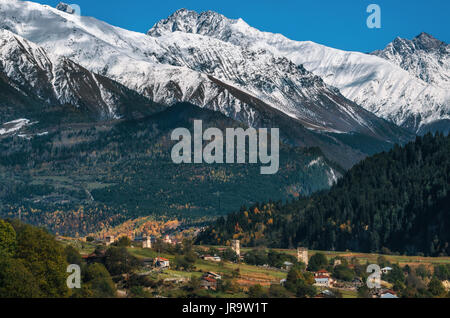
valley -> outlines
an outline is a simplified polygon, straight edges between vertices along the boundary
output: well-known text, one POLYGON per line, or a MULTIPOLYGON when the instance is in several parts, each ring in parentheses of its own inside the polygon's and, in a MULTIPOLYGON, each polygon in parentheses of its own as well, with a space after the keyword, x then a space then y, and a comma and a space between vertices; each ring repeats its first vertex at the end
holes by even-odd
MULTIPOLYGON (((197 258, 188 270, 179 267, 180 258, 179 253, 158 243, 154 249, 140 248, 131 243, 131 247, 127 248, 129 253, 145 263, 152 259, 163 258, 170 262, 170 268, 149 267, 138 270, 137 274, 159 282, 158 287, 143 288, 149 292, 160 297, 184 297, 188 294, 194 281, 201 281, 208 275, 218 275, 220 284, 212 289, 206 288, 201 288, 197 291, 202 297, 241 298, 251 297, 256 289, 260 288, 260 295, 275 297, 294 297, 288 290, 283 290, 283 283, 289 275, 289 269, 266 264, 251 264, 247 258, 249 254, 266 252, 270 254, 289 257, 295 260, 297 256, 297 249, 291 249, 241 248, 240 252, 242 256, 239 262, 229 260, 217 255, 223 255, 230 246, 192 246, 197 258), (204 257, 205 253, 215 253, 219 260, 214 261, 204 257)), ((401 268, 407 268, 418 273, 423 270, 433 272, 433 268, 450 266, 450 257, 427 257, 385 254, 345 252, 317 251, 310 250, 307 257, 314 259, 317 254, 325 256, 327 263, 332 264, 337 260, 341 260, 360 276, 361 282, 367 279, 368 274, 360 270, 365 268, 368 264, 378 264, 382 266, 397 266, 401 268)), ((352 278, 347 282, 335 277, 333 285, 328 286, 328 290, 332 290, 332 296, 326 293, 326 286, 316 286, 316 298, 334 297, 343 298, 350 298, 367 297, 362 294, 360 281, 352 278)), ((62 243, 77 247, 82 256, 91 255, 97 247, 93 243, 70 240, 62 240, 62 243)), ((391 279, 388 275, 383 275, 382 288, 388 290, 394 288, 391 279)), ((333 267, 327 264, 323 266, 333 273, 333 267)))

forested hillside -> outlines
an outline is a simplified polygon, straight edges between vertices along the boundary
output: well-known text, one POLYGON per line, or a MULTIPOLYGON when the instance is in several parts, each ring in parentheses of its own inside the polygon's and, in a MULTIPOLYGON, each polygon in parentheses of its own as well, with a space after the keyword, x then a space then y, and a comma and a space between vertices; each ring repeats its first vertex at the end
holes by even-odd
POLYGON ((0 298, 46 298, 65 297, 69 295, 69 291, 66 285, 66 273, 67 265, 66 254, 63 246, 56 241, 54 237, 44 230, 24 224, 18 221, 7 221, 0 219, 0 298))
POLYGON ((160 216, 180 219, 222 215, 236 210, 243 204, 250 205, 269 198, 285 199, 327 188, 343 171, 340 167, 328 161, 319 148, 298 148, 282 145, 280 149, 280 171, 274 175, 260 175, 260 165, 226 164, 174 164, 170 156, 174 142, 169 136, 174 129, 180 127, 192 128, 194 119, 203 120, 205 129, 209 127, 228 128, 245 126, 217 112, 199 108, 189 104, 178 104, 164 111, 145 118, 97 124, 70 124, 43 132, 32 125, 18 135, 0 137, 0 217, 20 218, 28 223, 44 225, 54 233, 77 236, 99 231, 142 216, 160 216))
POLYGON ((367 252, 388 251, 413 254, 422 253, 433 256, 442 254, 450 255, 450 234, 448 230, 450 225, 450 137, 440 134, 434 135, 428 134, 403 147, 395 146, 391 151, 373 156, 356 165, 349 171, 329 190, 306 197, 284 204, 280 202, 254 205, 250 208, 243 207, 240 211, 220 219, 199 236, 198 241, 204 243, 225 244, 232 239, 241 239, 246 246, 265 245, 276 247, 294 247, 298 245, 306 246, 312 249, 331 250, 350 250, 367 252))

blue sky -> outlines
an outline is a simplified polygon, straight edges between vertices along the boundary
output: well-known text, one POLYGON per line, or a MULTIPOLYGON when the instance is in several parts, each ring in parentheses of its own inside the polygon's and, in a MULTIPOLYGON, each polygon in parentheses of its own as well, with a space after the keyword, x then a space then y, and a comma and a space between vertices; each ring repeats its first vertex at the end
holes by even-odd
MULTIPOLYGON (((367 52, 383 48, 397 36, 408 38, 412 38, 422 32, 427 32, 439 39, 448 43, 450 39, 450 24, 448 15, 450 11, 450 1, 446 0, 289 0, 231 0, 225 1, 203 0, 168 0, 164 1, 142 0, 113 1, 109 0, 69 0, 65 2, 78 4, 81 8, 82 15, 92 16, 117 26, 144 33, 158 21, 165 18, 178 9, 185 8, 200 11, 212 10, 221 13, 230 18, 242 18, 249 24, 261 30, 282 34, 294 40, 309 40, 340 49, 367 52), (371 3, 378 4, 381 8, 382 29, 369 29, 366 25, 366 20, 369 14, 365 12, 367 7, 371 3)), ((59 1, 47 0, 38 0, 39 3, 56 6, 59 1)))

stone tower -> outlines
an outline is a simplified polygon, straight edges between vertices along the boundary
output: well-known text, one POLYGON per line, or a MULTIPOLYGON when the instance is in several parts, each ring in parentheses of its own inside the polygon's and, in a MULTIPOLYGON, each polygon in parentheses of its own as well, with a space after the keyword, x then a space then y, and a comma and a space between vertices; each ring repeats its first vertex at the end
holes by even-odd
POLYGON ((306 264, 307 266, 308 264, 308 249, 304 247, 298 247, 297 250, 297 260, 306 264))
POLYGON ((236 253, 239 258, 240 256, 240 240, 232 240, 231 245, 232 250, 236 253))
POLYGON ((142 247, 144 248, 148 248, 148 249, 152 248, 152 245, 150 236, 143 236, 142 241, 142 247))
POLYGON ((113 235, 109 235, 111 236, 106 236, 105 240, 106 246, 108 246, 114 243, 115 241, 115 239, 113 235))

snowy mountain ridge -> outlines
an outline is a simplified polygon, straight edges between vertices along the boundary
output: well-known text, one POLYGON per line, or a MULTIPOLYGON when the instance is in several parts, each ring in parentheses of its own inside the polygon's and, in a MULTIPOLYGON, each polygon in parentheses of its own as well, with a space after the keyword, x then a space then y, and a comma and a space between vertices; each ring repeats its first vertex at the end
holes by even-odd
POLYGON ((375 134, 373 118, 359 106, 344 98, 335 88, 324 83, 321 78, 307 71, 300 65, 296 65, 283 56, 277 56, 268 50, 245 48, 216 38, 198 34, 176 32, 157 37, 150 36, 118 28, 93 18, 69 14, 50 7, 29 2, 0 0, 0 27, 7 29, 41 46, 46 50, 56 55, 66 57, 95 73, 108 77, 142 94, 156 102, 168 105, 181 101, 191 102, 196 105, 219 111, 252 126, 257 125, 259 114, 256 109, 233 94, 222 83, 229 85, 292 117, 296 118, 309 128, 324 131, 345 132, 354 131, 375 134))
POLYGON ((99 108, 103 108, 101 116, 105 118, 117 118, 115 107, 117 102, 113 93, 103 86, 100 79, 94 74, 89 73, 80 66, 65 58, 49 54, 42 48, 4 29, 0 29, 0 70, 4 72, 11 80, 13 85, 19 90, 30 89, 39 97, 49 103, 70 104, 80 107, 80 100, 84 90, 89 90, 99 105, 99 108))
POLYGON ((412 40, 404 39, 398 37, 392 42, 387 45, 385 49, 373 52, 372 54, 390 61, 408 72, 412 75, 430 84, 446 89, 450 89, 450 45, 443 42, 426 33, 421 33, 412 40))
POLYGON ((444 52, 440 61, 443 65, 441 69, 435 68, 433 78, 444 78, 444 81, 440 80, 428 82, 389 60, 372 55, 356 52, 348 52, 331 48, 308 41, 293 41, 281 35, 267 32, 262 32, 250 26, 241 19, 233 20, 211 11, 199 13, 182 8, 166 19, 159 22, 147 33, 151 36, 156 37, 168 36, 167 34, 180 32, 206 35, 247 48, 267 50, 279 56, 284 56, 298 65, 303 65, 306 69, 323 78, 326 83, 339 88, 344 96, 377 115, 392 121, 401 126, 417 131, 423 126, 439 120, 450 119, 450 94, 445 83, 449 69, 448 50, 444 52))
POLYGON ((166 107, 157 104, 120 84, 108 78, 89 71, 66 57, 53 54, 36 44, 29 41, 24 38, 5 29, 0 29, 0 124, 18 118, 15 116, 25 116, 29 118, 39 117, 45 121, 51 117, 53 122, 70 121, 106 121, 115 120, 126 117, 137 118, 148 115, 161 110, 166 107))

